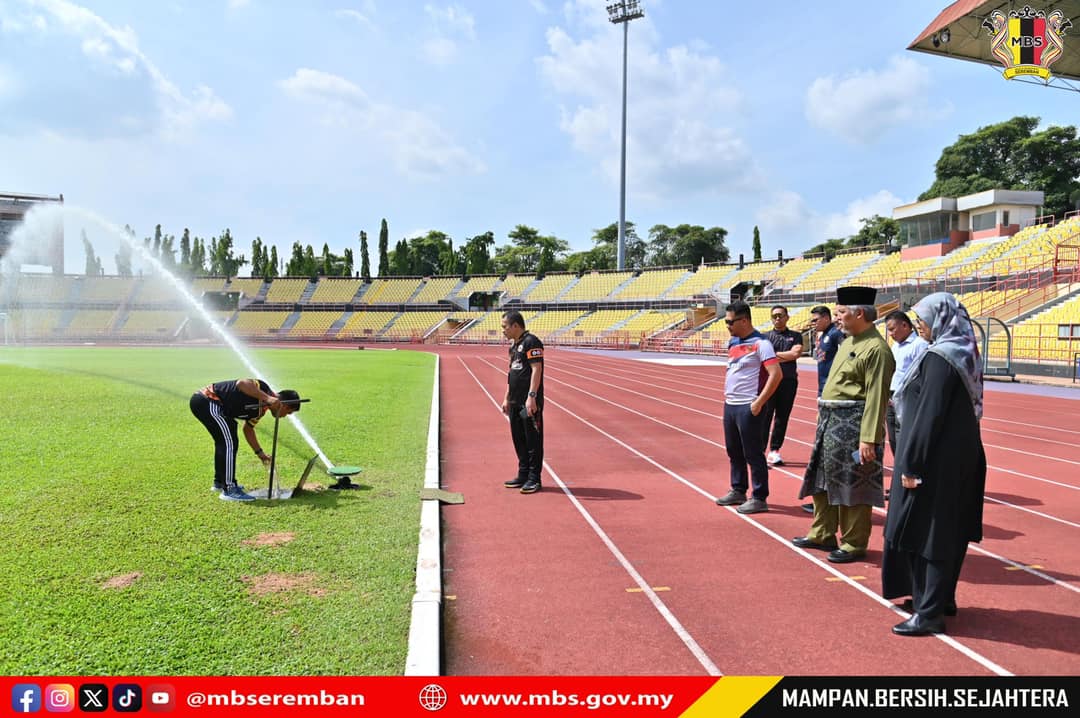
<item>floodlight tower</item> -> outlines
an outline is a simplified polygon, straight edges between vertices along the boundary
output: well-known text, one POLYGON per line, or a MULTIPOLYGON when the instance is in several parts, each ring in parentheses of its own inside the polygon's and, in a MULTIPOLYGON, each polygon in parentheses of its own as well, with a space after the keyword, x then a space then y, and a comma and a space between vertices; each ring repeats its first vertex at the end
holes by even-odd
POLYGON ((606 6, 610 21, 615 24, 623 24, 624 33, 622 95, 621 159, 620 174, 620 203, 617 248, 617 270, 625 270, 625 238, 626 234, 625 221, 626 165, 627 85, 628 29, 628 25, 631 20, 643 17, 644 13, 640 6, 639 0, 619 0, 606 6))

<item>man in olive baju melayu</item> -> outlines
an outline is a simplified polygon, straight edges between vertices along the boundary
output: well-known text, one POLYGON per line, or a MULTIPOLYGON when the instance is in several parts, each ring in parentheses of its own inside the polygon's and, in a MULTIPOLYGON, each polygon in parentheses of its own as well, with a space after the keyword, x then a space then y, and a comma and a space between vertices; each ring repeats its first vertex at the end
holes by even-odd
POLYGON ((885 429, 884 421, 890 381, 896 366, 891 350, 873 323, 877 316, 875 305, 876 289, 864 287, 844 287, 837 290, 837 313, 847 336, 841 344, 818 402, 819 412, 815 441, 798 498, 813 497, 814 519, 807 537, 796 537, 792 542, 798 547, 828 551, 828 561, 835 563, 848 563, 865 556, 870 537, 872 508, 884 506, 882 463, 885 429))

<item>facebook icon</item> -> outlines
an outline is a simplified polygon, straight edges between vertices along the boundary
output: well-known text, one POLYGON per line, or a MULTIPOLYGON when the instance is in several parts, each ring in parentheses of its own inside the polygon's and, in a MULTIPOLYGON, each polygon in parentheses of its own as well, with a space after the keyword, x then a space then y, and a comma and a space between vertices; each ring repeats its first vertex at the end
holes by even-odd
POLYGON ((40 711, 42 704, 42 696, 40 687, 35 684, 15 684, 12 688, 12 693, 11 700, 12 710, 17 713, 32 713, 40 711))

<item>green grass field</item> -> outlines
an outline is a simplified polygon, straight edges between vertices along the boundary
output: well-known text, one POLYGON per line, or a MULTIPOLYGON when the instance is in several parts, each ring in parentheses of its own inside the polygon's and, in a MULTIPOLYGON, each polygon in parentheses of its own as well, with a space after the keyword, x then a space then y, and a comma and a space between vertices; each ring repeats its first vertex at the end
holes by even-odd
MULTIPOLYGON (((4 407, 0 415, 0 521, 5 545, 0 557, 0 675, 391 675, 403 672, 414 577, 434 356, 415 351, 254 350, 253 360, 275 389, 294 388, 310 400, 298 415, 333 464, 362 465, 361 491, 312 491, 290 501, 225 502, 212 493, 213 441, 187 407, 191 392, 211 382, 250 375, 228 350, 214 348, 0 348, 0 378, 4 407)), ((288 420, 280 422, 278 472, 286 485, 295 483, 312 451, 288 420)), ((266 472, 241 438, 236 478, 249 489, 267 486, 266 472)), ((267 416, 257 427, 262 446, 269 451, 274 421, 267 416)), ((312 479, 324 485, 332 480, 319 470, 312 479)))

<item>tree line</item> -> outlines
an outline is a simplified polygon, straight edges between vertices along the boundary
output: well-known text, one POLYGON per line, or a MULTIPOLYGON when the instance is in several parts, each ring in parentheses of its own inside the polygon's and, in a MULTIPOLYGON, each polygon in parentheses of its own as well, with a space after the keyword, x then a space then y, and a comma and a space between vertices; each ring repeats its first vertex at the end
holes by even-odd
MULTIPOLYGON (((325 243, 318 254, 312 246, 294 242, 287 260, 279 256, 277 247, 256 236, 251 247, 251 276, 269 278, 280 276, 359 276, 368 282, 372 277, 501 274, 540 274, 556 271, 582 271, 616 269, 618 227, 615 223, 593 231, 591 249, 571 252, 567 241, 521 223, 507 234, 508 243, 498 246, 491 230, 463 239, 455 249, 454 238, 439 230, 399 240, 390 248, 387 220, 380 221, 375 272, 370 261, 367 232, 359 231, 360 268, 355 269, 353 247, 346 247, 339 257, 325 243)), ((1038 132, 1039 117, 1019 116, 960 137, 944 149, 936 163, 934 183, 918 198, 957 197, 989 189, 1040 190, 1045 194, 1044 214, 1060 215, 1080 206, 1080 143, 1075 126, 1051 126, 1038 132)), ((647 238, 640 237, 633 222, 626 222, 625 265, 631 269, 730 262, 732 254, 726 244, 728 230, 718 226, 656 224, 648 230, 647 238)), ((238 254, 229 228, 207 240, 192 236, 185 228, 178 243, 157 224, 153 236, 144 238, 145 247, 168 268, 186 276, 235 276, 248 259, 238 254)), ((846 237, 831 238, 806 250, 804 255, 823 254, 828 258, 845 249, 896 246, 901 227, 893 218, 875 215, 860 219, 859 231, 846 237)), ((100 274, 101 264, 84 232, 87 274, 100 274)), ((131 275, 130 249, 122 248, 116 257, 117 273, 131 275)), ((762 242, 758 227, 754 227, 752 244, 753 262, 762 260, 762 242)))
MULTIPOLYGON (((520 223, 507 234, 508 243, 497 247, 494 232, 488 231, 465 239, 456 249, 452 236, 435 229, 420 236, 399 239, 391 250, 387 220, 382 219, 378 238, 376 270, 373 274, 366 231, 359 232, 360 267, 356 270, 354 249, 346 247, 340 256, 331 252, 326 243, 318 254, 312 246, 294 242, 287 260, 259 236, 253 239, 250 256, 250 276, 270 279, 278 277, 358 276, 369 282, 374 276, 467 276, 487 274, 541 274, 558 271, 581 272, 616 268, 618 227, 615 223, 594 231, 592 249, 570 253, 569 242, 520 223)), ((727 229, 684 224, 673 227, 657 224, 649 230, 648 241, 640 238, 632 221, 626 224, 626 267, 637 268, 729 262, 731 253, 726 245, 727 229)), ((168 270, 187 277, 212 276, 236 276, 240 268, 249 263, 246 255, 238 254, 229 228, 208 240, 192 236, 185 227, 179 241, 158 224, 152 237, 143 238, 144 248, 168 270)), ((131 248, 123 244, 115 257, 118 275, 132 275, 131 248)), ((83 231, 87 274, 101 274, 101 262, 83 231)), ((134 239, 135 231, 125 225, 125 231, 134 239)))
MULTIPOLYGON (((1080 140, 1075 126, 1051 126, 1037 132, 1040 117, 1018 116, 1003 122, 978 128, 974 133, 959 136, 956 142, 944 148, 935 165, 935 178, 930 187, 918 197, 918 201, 944 197, 959 197, 992 189, 1044 192, 1043 214, 1059 217, 1069 211, 1080 209, 1080 140)), ((862 225, 857 233, 848 237, 830 239, 807 250, 806 254, 824 253, 829 259, 840 250, 896 245, 901 225, 890 218, 875 215, 861 220, 862 225)))

